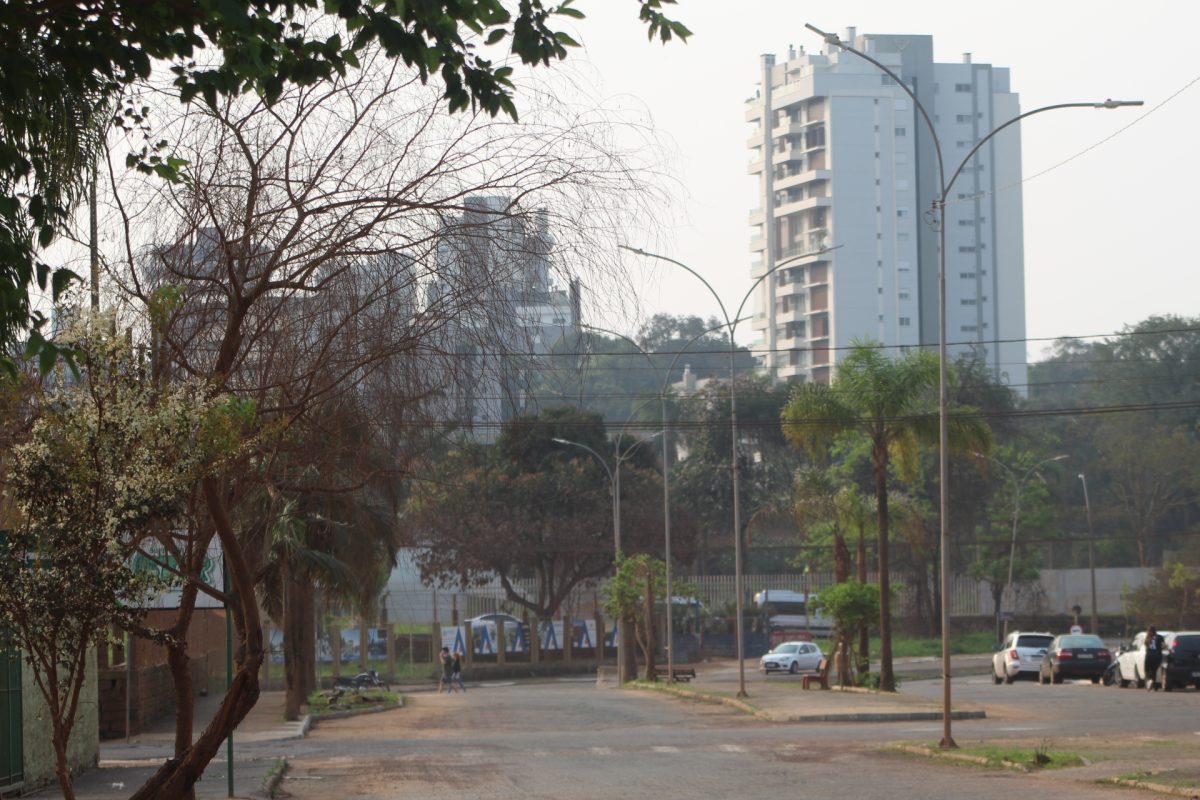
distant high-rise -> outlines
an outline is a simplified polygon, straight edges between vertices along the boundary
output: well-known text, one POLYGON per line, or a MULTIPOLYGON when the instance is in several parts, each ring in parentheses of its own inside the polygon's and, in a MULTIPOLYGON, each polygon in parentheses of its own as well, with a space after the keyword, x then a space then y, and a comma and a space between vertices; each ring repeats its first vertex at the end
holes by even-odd
MULTIPOLYGON (((747 102, 746 119, 757 126, 750 143, 750 173, 758 177, 759 207, 750 212, 753 277, 794 260, 762 283, 758 293, 759 362, 778 379, 829 382, 832 365, 854 339, 872 339, 889 346, 931 346, 938 342, 937 233, 923 218, 938 194, 937 156, 923 119, 901 87, 865 60, 836 49, 806 54, 802 48, 778 64, 774 55, 762 55, 760 90, 747 102), (809 259, 796 257, 835 245, 838 249, 809 259)), ((968 351, 985 364, 996 378, 1023 391, 1026 380, 1020 130, 1015 126, 989 141, 961 174, 947 203, 947 340, 952 358, 968 351)), ((948 175, 983 135, 1020 113, 1017 94, 1010 90, 1008 69, 973 63, 968 52, 959 63, 935 63, 930 35, 857 35, 851 27, 844 38, 900 74, 930 114, 942 145, 948 175)))

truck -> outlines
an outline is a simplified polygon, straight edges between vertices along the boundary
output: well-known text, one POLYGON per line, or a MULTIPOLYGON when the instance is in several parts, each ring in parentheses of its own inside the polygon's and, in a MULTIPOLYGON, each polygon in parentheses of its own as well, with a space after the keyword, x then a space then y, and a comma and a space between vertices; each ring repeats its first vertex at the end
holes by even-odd
POLYGON ((755 594, 753 598, 755 608, 760 616, 764 627, 774 638, 809 638, 813 635, 828 636, 833 629, 833 620, 811 609, 811 601, 816 599, 817 594, 778 589, 766 589, 755 594))

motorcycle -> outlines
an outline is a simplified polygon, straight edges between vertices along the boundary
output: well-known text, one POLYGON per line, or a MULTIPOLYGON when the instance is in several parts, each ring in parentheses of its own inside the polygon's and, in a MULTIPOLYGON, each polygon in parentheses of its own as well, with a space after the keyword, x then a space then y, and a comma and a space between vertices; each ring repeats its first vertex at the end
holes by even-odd
POLYGON ((1118 657, 1126 651, 1123 646, 1118 648, 1102 677, 1101 681, 1104 686, 1120 686, 1121 683, 1118 657))
POLYGON ((339 676, 334 679, 334 688, 350 689, 357 692, 367 689, 379 688, 390 692, 390 685, 380 677, 374 669, 352 676, 339 676))

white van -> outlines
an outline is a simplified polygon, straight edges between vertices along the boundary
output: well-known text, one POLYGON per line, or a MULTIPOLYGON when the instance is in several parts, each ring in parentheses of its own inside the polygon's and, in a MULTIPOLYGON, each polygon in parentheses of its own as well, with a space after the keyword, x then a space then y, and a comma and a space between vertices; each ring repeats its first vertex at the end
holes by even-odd
POLYGON ((810 601, 818 596, 814 593, 805 593, 788 590, 769 589, 758 592, 753 598, 755 607, 765 619, 766 629, 773 630, 808 631, 813 633, 827 635, 833 629, 833 620, 810 609, 810 601))

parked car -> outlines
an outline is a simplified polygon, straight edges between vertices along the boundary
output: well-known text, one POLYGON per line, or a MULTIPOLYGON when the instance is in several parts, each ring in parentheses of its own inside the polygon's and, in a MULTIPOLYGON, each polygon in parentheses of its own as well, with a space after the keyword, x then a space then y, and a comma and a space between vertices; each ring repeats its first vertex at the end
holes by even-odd
POLYGON ((1089 634, 1069 634, 1056 637, 1046 651, 1041 663, 1039 673, 1039 684, 1060 684, 1065 678, 1088 678, 1094 684, 1099 683, 1111 661, 1111 654, 1104 642, 1097 636, 1089 634))
POLYGON ((463 624, 470 624, 474 635, 480 635, 485 628, 492 643, 496 642, 497 626, 503 623, 507 648, 513 649, 519 640, 521 647, 528 649, 529 645, 529 630, 520 619, 509 614, 498 612, 484 614, 465 620, 463 624))
MULTIPOLYGON (((1139 688, 1144 688, 1148 676, 1144 675, 1146 631, 1142 631, 1137 634, 1129 645, 1118 654, 1117 659, 1119 664, 1118 671, 1119 683, 1121 687, 1127 687, 1132 684, 1139 688)), ((1172 631, 1158 631, 1165 641, 1175 635, 1172 631)))
POLYGON ((818 645, 812 642, 790 641, 781 643, 768 653, 762 656, 760 660, 760 670, 767 674, 786 671, 791 674, 796 674, 802 671, 817 672, 823 653, 818 645))
POLYGON ((1164 636, 1165 644, 1162 663, 1157 680, 1164 691, 1170 691, 1177 688, 1183 688, 1190 684, 1200 690, 1200 631, 1174 632, 1164 636))
POLYGON ((992 676, 994 684, 1006 683, 1011 684, 1013 680, 1023 674, 1029 677, 1036 677, 1039 672, 1042 657, 1054 639, 1053 634, 1042 632, 1029 632, 1013 631, 1008 634, 1004 643, 993 655, 992 676))

